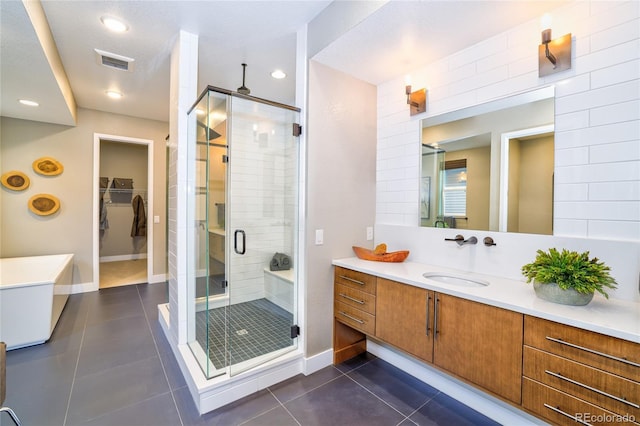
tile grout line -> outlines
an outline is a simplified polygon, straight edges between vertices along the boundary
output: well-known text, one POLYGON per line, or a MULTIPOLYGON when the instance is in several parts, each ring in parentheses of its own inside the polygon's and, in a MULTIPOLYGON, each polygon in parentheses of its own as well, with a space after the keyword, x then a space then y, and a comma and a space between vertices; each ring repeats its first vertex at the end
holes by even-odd
MULTIPOLYGON (((294 401, 306 395, 311 392, 320 388, 346 375, 345 373, 334 367, 333 367, 341 373, 342 374, 329 380, 311 389, 310 389, 303 393, 285 402, 288 403, 294 401)), ((266 388, 271 392, 270 388, 266 388)), ((276 399, 279 401, 278 397, 276 399)))
POLYGON ((434 400, 436 396, 437 396, 443 392, 439 391, 434 395, 435 396, 429 398, 422 404, 412 412, 411 412, 407 418, 410 420, 412 420, 408 418, 413 415, 419 411, 421 409, 434 400))
MULTIPOLYGON (((331 366, 341 374, 336 377, 331 379, 295 397, 285 402, 288 403, 300 398, 307 394, 328 384, 346 375, 346 374, 338 369, 334 366, 331 366)), ((275 394, 271 391, 270 387, 265 388, 276 400, 285 411, 295 420, 298 425, 302 425, 301 424, 293 414, 289 411, 275 394)), ((273 410, 278 407, 274 407, 259 414, 247 420, 240 424, 244 424, 261 416, 273 410)))
POLYGON ((280 405, 294 420, 299 426, 301 426, 301 424, 298 420, 287 408, 280 400, 271 390, 272 389, 268 388, 267 389, 280 405))
POLYGON ((145 319, 150 332, 159 361, 163 370, 163 373, 168 386, 169 392, 173 401, 176 412, 180 421, 180 425, 184 426, 181 414, 177 404, 171 384, 168 377, 164 363, 160 354, 155 336, 152 331, 148 316, 139 289, 139 284, 136 284, 136 289, 145 319))
POLYGON ((404 417, 401 423, 405 421, 405 420, 409 420, 413 422, 410 418, 403 413, 398 410, 383 399, 374 393, 366 387, 347 374, 345 374, 347 377, 359 386, 369 393, 382 402, 390 408, 395 411, 399 414, 404 417))
MULTIPOLYGON (((65 416, 63 422, 63 426, 67 424, 68 415, 69 413, 70 403, 75 383, 80 358, 82 351, 84 340, 85 335, 91 306, 88 307, 85 317, 82 331, 82 335, 79 346, 78 350, 78 354, 74 371, 66 409, 65 412, 65 416)), ((90 301, 89 304, 90 306, 92 301, 90 301)))
MULTIPOLYGON (((373 361, 374 360, 370 360, 365 363, 349 371, 349 373, 344 373, 348 377, 353 381, 379 399, 396 411, 397 411, 404 416, 404 414, 400 412, 385 401, 379 397, 348 374, 356 370, 373 361)), ((442 393, 440 390, 435 395, 429 398, 417 408, 408 415, 400 423, 405 422, 403 421, 408 420, 414 423, 416 423, 409 418, 422 408, 432 401, 433 401, 436 396, 442 393)))

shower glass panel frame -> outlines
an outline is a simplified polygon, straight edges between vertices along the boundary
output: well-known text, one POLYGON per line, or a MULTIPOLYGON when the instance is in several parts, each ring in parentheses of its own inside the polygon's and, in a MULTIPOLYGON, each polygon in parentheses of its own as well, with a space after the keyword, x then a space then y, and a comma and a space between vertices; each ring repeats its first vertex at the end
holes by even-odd
POLYGON ((226 374, 232 376, 297 349, 297 277, 294 271, 297 260, 297 238, 299 155, 295 126, 300 111, 296 108, 208 86, 188 114, 189 136, 188 160, 187 247, 187 343, 206 377, 211 378, 226 374), (291 270, 273 271, 270 263, 275 253, 284 253, 293 265, 291 270))
POLYGON ((420 226, 446 227, 442 213, 443 208, 442 203, 442 174, 445 157, 445 152, 443 149, 426 144, 422 144, 421 167, 421 179, 420 202, 421 211, 420 226))

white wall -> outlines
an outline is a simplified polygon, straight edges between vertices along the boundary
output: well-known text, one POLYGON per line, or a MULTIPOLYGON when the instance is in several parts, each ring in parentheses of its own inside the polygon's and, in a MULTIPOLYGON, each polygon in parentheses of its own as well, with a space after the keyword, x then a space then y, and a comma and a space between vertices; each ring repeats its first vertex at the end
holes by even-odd
POLYGON ((636 1, 622 2, 578 1, 552 12, 554 37, 572 32, 573 41, 572 70, 539 79, 537 48, 540 38, 539 22, 535 20, 493 37, 412 73, 413 87, 428 87, 427 113, 410 118, 404 93, 404 75, 378 86, 378 146, 376 223, 414 226, 418 223, 419 139, 419 123, 422 118, 553 84, 556 88, 555 235, 640 241, 640 3, 636 1))
POLYGON ((153 140, 156 147, 154 151, 154 211, 161 219, 159 224, 153 224, 154 240, 153 275, 161 275, 166 272, 165 191, 166 162, 165 153, 165 139, 168 128, 167 123, 79 108, 78 113, 78 125, 73 127, 2 117, 0 148, 2 154, 1 171, 21 170, 31 178, 31 186, 28 190, 17 193, 2 188, 2 202, 0 206, 2 221, 0 225, 1 257, 28 256, 67 253, 74 253, 74 284, 86 284, 98 279, 93 270, 93 142, 94 132, 153 140), (38 217, 27 210, 27 202, 30 197, 41 192, 52 194, 60 199, 61 206, 59 212, 49 217, 38 217), (65 172, 55 177, 45 177, 35 174, 30 166, 33 161, 44 156, 50 156, 62 163, 65 172))
POLYGON ((372 242, 366 240, 366 227, 373 224, 375 213, 375 106, 376 88, 372 85, 310 60, 309 78, 307 168, 306 275, 306 355, 310 357, 332 347, 333 313, 333 275, 332 259, 353 256, 352 245, 372 247, 372 242), (315 245, 315 230, 324 230, 324 245, 315 245))
POLYGON ((404 91, 404 76, 378 86, 378 145, 376 201, 376 242, 391 242, 412 250, 410 260, 520 279, 520 266, 534 259, 536 249, 554 246, 578 250, 589 250, 612 267, 612 275, 619 281, 619 289, 612 294, 615 298, 640 301, 638 287, 640 248, 640 2, 605 2, 577 1, 553 12, 553 35, 558 36, 571 32, 573 36, 572 69, 544 78, 538 78, 537 48, 540 38, 539 23, 535 20, 493 37, 412 73, 413 87, 428 87, 427 113, 410 118, 404 91), (499 245, 493 247, 476 246, 454 247, 444 241, 448 231, 418 227, 420 119, 499 98, 554 84, 556 88, 555 126, 555 174, 554 237, 523 234, 476 232, 479 242, 486 235, 492 235, 499 245))
MULTIPOLYGON (((172 48, 171 57, 170 86, 170 122, 168 188, 169 235, 168 256, 169 312, 170 338, 174 344, 185 344, 187 339, 187 320, 189 316, 187 294, 187 232, 193 232, 192 228, 187 229, 187 193, 189 186, 193 187, 194 181, 188 182, 188 170, 190 166, 187 161, 188 137, 187 112, 197 98, 198 39, 196 35, 181 31, 172 48)), ((190 316, 196 315, 192 311, 190 316)))

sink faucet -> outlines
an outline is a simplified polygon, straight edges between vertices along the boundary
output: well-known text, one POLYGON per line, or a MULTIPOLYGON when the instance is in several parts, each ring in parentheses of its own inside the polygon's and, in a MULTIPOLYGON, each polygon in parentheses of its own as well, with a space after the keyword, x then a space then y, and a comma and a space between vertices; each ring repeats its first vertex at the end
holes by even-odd
POLYGON ((478 239, 474 236, 470 237, 469 239, 465 239, 460 233, 453 238, 445 238, 445 241, 454 241, 460 246, 467 244, 476 244, 478 239))

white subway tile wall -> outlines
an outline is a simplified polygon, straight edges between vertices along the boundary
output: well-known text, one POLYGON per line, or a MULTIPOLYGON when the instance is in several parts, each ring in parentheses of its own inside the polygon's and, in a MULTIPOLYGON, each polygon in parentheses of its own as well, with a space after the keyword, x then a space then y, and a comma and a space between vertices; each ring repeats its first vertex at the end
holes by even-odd
POLYGON ((418 225, 419 137, 420 119, 491 100, 551 85, 556 86, 556 142, 554 235, 640 241, 640 1, 578 1, 552 11, 554 36, 572 33, 572 69, 542 78, 538 78, 537 51, 540 38, 539 20, 531 21, 468 48, 412 73, 413 87, 428 87, 427 113, 410 118, 403 89, 404 83, 400 77, 378 86, 377 198, 376 224, 414 226, 418 225))
POLYGON ((186 196, 189 184, 187 180, 187 142, 188 138, 187 113, 197 95, 198 36, 182 31, 173 47, 171 56, 170 113, 169 163, 168 182, 169 191, 168 202, 168 237, 169 245, 168 249, 170 334, 175 343, 184 344, 187 340, 187 287, 178 283, 185 283, 187 279, 186 255, 187 251, 186 236, 186 196))
POLYGON ((293 112, 234 98, 231 124, 230 181, 230 230, 242 229, 246 232, 247 252, 243 255, 231 254, 230 295, 232 304, 258 299, 265 297, 264 268, 268 266, 273 255, 277 252, 293 256, 296 211, 297 179, 297 143, 291 136, 293 112))

